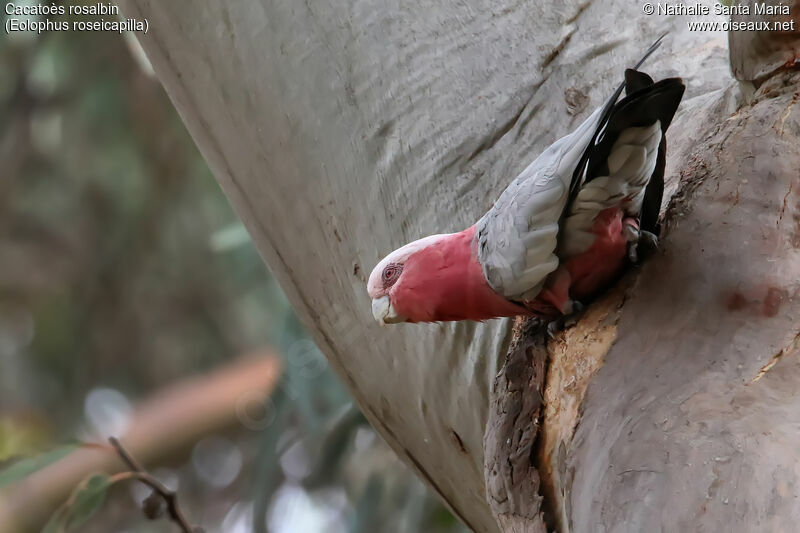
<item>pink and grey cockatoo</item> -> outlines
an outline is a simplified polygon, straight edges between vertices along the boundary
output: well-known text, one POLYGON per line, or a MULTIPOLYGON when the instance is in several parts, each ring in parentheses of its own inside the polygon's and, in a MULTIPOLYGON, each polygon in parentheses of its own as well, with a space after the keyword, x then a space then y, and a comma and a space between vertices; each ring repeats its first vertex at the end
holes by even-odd
POLYGON ((662 197, 666 147, 664 135, 681 100, 685 88, 679 77, 654 82, 648 75, 636 70, 660 43, 660 38, 634 68, 625 71, 625 80, 607 102, 584 121, 576 130, 552 144, 507 187, 491 209, 470 227, 458 233, 434 235, 419 239, 395 250, 378 263, 369 277, 368 287, 374 318, 382 323, 477 320, 530 314, 552 322, 578 311, 580 304, 610 285, 621 274, 627 262, 636 260, 638 242, 645 240, 654 243, 662 197), (619 99, 624 88, 627 96, 619 99))

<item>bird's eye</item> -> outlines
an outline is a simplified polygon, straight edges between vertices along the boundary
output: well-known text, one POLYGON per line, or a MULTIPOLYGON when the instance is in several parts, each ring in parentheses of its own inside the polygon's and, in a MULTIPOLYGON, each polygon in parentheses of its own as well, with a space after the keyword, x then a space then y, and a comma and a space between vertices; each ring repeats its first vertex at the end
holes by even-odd
POLYGON ((402 271, 402 266, 397 264, 390 264, 385 267, 382 273, 382 279, 385 286, 391 285, 399 276, 402 271))

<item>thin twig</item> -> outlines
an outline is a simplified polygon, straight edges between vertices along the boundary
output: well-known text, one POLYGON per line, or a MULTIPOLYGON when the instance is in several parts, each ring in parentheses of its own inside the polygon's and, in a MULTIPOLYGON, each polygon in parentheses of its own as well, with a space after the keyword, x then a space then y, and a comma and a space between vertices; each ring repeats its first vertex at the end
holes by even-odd
POLYGON ((130 454, 122 445, 118 439, 114 437, 110 437, 109 441, 123 461, 128 466, 131 471, 138 472, 144 472, 144 468, 142 468, 130 454))
POLYGON ((126 449, 122 445, 116 437, 110 437, 109 441, 130 471, 121 473, 114 476, 114 480, 119 480, 134 479, 148 486, 163 499, 166 505, 169 518, 179 526, 183 533, 196 533, 199 529, 192 527, 181 509, 177 501, 177 494, 168 488, 160 481, 144 470, 126 449))

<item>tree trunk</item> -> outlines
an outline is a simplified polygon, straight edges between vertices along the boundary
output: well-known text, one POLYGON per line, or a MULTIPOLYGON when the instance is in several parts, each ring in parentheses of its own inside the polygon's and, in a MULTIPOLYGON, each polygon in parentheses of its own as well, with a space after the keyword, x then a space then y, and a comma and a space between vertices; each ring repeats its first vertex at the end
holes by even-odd
MULTIPOLYGON (((734 87, 687 103, 672 128, 667 176, 672 176, 662 252, 593 307, 577 326, 546 347, 538 333, 518 327, 513 343, 530 345, 533 353, 549 351, 543 415, 530 433, 541 427, 538 443, 529 446, 550 525, 560 531, 717 531, 794 530, 799 512, 793 500, 800 463, 792 445, 800 435, 800 405, 793 391, 800 381, 800 362, 779 362, 796 350, 800 329, 794 317, 798 310, 800 250, 800 115, 794 108, 800 94, 800 73, 791 70, 798 56, 799 32, 734 32, 730 34, 732 68, 738 79, 749 87, 750 103, 731 115, 734 87)), ((540 508, 537 498, 520 499, 530 489, 513 476, 500 474, 506 484, 493 482, 492 464, 508 464, 525 449, 510 437, 532 425, 520 416, 510 428, 499 426, 520 403, 497 386, 486 435, 488 494, 496 515, 507 525, 507 506, 498 505, 507 493, 526 503, 512 511, 516 524, 502 531, 540 531, 542 521, 529 507, 540 508), (491 446, 506 441, 506 449, 491 446), (499 496, 491 490, 502 485, 499 496)), ((498 384, 514 375, 514 350, 510 350, 498 384)), ((531 383, 518 397, 539 397, 540 383, 531 383)), ((737 17, 733 20, 785 21, 792 17, 737 17)), ((755 13, 755 2, 741 2, 748 7, 755 13)), ((800 6, 790 8, 795 20, 800 6)))
POLYGON ((122 0, 126 17, 148 18, 150 31, 139 39, 170 96, 265 259, 314 338, 382 436, 474 531, 544 531, 540 494, 549 524, 565 531, 715 529, 726 520, 791 520, 792 482, 772 475, 794 475, 793 433, 792 362, 794 295, 794 233, 800 208, 790 187, 798 166, 798 120, 786 72, 763 81, 754 103, 727 119, 738 105, 739 92, 729 74, 723 33, 687 32, 685 17, 642 16, 639 4, 566 1, 549 3, 479 0, 412 3, 355 0, 321 3, 122 0), (623 73, 661 32, 674 30, 645 68, 658 78, 678 74, 688 79, 688 93, 670 132, 667 198, 673 195, 662 252, 589 309, 582 322, 548 345, 521 322, 512 343, 510 321, 380 328, 372 321, 364 277, 385 252, 426 234, 464 229, 486 211, 502 189, 544 148, 572 128, 606 98, 623 73), (778 354, 773 370, 759 373, 778 354))
POLYGON ((563 503, 575 531, 588 531, 599 523, 610 529, 624 523, 633 530, 719 530, 733 527, 740 531, 755 531, 767 524, 774 530, 792 530, 800 514, 794 498, 796 477, 800 472, 796 447, 800 434, 799 360, 792 357, 798 333, 800 255, 798 251, 800 139, 800 109, 794 109, 799 77, 785 72, 764 84, 750 107, 744 107, 723 123, 686 158, 681 170, 681 190, 668 211, 666 238, 661 256, 643 268, 617 322, 616 341, 590 384, 583 402, 582 422, 577 426, 564 463, 564 478, 570 487, 563 503))

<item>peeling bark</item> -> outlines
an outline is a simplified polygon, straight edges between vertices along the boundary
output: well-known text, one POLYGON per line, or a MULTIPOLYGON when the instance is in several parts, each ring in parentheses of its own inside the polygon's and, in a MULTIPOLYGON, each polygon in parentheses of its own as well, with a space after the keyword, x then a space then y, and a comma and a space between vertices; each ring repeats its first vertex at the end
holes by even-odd
POLYGON ((534 533, 547 532, 541 507, 540 480, 532 461, 539 425, 539 417, 543 402, 544 381, 547 362, 546 335, 541 323, 536 319, 520 318, 515 321, 513 332, 514 339, 508 351, 503 367, 494 382, 492 400, 484 440, 484 452, 487 499, 502 531, 513 533, 527 531, 534 533))
POLYGON ((604 357, 616 339, 618 323, 627 287, 630 283, 630 275, 614 290, 590 307, 578 323, 560 334, 548 347, 552 363, 547 370, 547 386, 544 393, 545 405, 542 427, 541 441, 537 445, 538 452, 534 458, 534 462, 543 479, 543 492, 549 512, 548 521, 555 531, 566 531, 570 513, 565 496, 567 491, 566 452, 581 414, 581 406, 586 390, 593 375, 602 366, 604 357))

